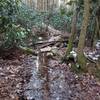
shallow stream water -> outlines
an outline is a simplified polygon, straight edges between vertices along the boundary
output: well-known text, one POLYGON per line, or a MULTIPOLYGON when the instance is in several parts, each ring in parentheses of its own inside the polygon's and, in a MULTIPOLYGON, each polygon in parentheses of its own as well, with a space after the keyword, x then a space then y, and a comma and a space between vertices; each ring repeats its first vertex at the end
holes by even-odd
POLYGON ((24 87, 26 91, 25 90, 24 94, 27 98, 29 100, 33 100, 31 99, 38 100, 70 100, 68 99, 70 94, 70 93, 69 89, 70 90, 67 82, 65 76, 66 72, 65 71, 65 67, 67 66, 63 65, 61 69, 60 66, 52 66, 55 64, 52 64, 57 62, 55 61, 53 62, 52 60, 52 63, 50 62, 47 69, 48 69, 46 73, 48 74, 43 73, 47 76, 46 76, 42 77, 40 72, 39 71, 39 67, 42 67, 38 65, 39 61, 38 62, 39 58, 38 57, 34 58, 34 57, 29 61, 31 68, 31 73, 32 75, 29 82, 28 83, 24 85, 24 87), (47 77, 48 75, 48 78, 47 80, 47 77))

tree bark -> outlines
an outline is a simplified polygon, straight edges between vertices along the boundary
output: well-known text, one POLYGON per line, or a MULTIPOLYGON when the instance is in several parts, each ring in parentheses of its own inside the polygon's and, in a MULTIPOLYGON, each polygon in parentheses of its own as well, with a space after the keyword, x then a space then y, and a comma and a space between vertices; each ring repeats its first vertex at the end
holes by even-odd
POLYGON ((75 37, 76 31, 76 27, 77 21, 78 11, 76 10, 73 15, 72 24, 71 35, 69 39, 68 47, 67 52, 67 56, 69 54, 73 47, 73 42, 75 37))
POLYGON ((90 1, 92 0, 84 0, 84 7, 83 20, 82 24, 81 31, 79 39, 78 48, 78 62, 80 65, 82 69, 86 69, 84 68, 86 65, 86 60, 84 56, 83 51, 85 45, 85 41, 86 33, 88 25, 90 14, 89 10, 90 12, 90 1))

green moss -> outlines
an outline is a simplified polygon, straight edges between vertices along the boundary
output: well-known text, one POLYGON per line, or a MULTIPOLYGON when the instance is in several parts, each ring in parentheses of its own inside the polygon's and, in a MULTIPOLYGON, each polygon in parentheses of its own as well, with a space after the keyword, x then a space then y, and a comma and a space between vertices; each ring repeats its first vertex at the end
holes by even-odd
POLYGON ((78 58, 78 63, 80 66, 82 71, 87 72, 86 63, 86 59, 83 53, 79 53, 78 58))
POLYGON ((67 55, 69 55, 69 54, 72 49, 73 45, 72 40, 69 40, 68 48, 67 51, 67 55))
POLYGON ((100 81, 100 69, 96 69, 94 72, 94 74, 100 81))
POLYGON ((81 66, 77 63, 72 63, 71 70, 72 71, 76 73, 77 74, 82 74, 84 72, 81 66))

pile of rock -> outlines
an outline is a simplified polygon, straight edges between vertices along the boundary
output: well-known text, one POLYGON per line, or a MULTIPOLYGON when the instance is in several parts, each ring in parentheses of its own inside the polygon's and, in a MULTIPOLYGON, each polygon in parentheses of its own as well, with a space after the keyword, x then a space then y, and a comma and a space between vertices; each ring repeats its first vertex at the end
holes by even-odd
POLYGON ((85 56, 89 59, 93 61, 98 61, 100 57, 100 40, 98 40, 95 46, 95 50, 92 52, 85 53, 85 56))

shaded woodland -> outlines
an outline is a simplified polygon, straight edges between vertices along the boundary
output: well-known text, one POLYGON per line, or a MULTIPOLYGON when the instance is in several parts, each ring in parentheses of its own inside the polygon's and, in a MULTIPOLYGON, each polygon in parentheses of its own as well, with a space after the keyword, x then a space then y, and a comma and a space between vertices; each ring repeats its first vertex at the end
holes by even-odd
POLYGON ((100 100, 100 1, 98 0, 0 0, 0 100, 100 100))

